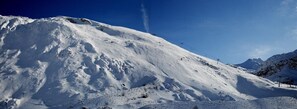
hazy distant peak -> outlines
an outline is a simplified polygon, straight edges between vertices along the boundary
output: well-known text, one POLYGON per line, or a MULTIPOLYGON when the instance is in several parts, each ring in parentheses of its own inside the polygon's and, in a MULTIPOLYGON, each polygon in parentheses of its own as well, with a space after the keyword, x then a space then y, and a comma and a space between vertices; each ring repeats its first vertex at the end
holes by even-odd
POLYGON ((239 66, 245 68, 249 70, 253 70, 254 71, 258 70, 259 66, 260 68, 261 66, 262 65, 264 61, 260 58, 251 58, 253 59, 249 59, 244 62, 240 64, 236 64, 236 66, 239 66))

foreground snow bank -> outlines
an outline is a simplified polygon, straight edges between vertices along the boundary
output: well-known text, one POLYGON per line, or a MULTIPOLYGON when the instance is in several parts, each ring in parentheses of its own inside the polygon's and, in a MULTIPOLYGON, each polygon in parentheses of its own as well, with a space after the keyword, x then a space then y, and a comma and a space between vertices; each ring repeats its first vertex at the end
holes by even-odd
POLYGON ((141 108, 142 109, 296 109, 297 107, 297 100, 296 98, 288 97, 271 97, 269 98, 265 98, 254 100, 231 101, 216 101, 196 102, 175 102, 160 104, 152 105, 148 105, 141 108))

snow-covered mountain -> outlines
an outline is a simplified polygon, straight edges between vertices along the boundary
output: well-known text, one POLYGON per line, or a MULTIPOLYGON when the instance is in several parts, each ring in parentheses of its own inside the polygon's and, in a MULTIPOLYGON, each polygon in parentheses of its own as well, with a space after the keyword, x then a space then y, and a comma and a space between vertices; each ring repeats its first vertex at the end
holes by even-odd
POLYGON ((279 81, 290 84, 297 84, 297 50, 295 50, 295 51, 287 53, 275 55, 267 59, 262 67, 257 71, 257 75, 267 78, 274 81, 279 81))
POLYGON ((0 108, 12 108, 35 109, 50 108, 54 109, 77 108, 102 108, 106 107, 119 108, 137 108, 147 105, 173 102, 178 101, 204 101, 227 100, 231 101, 238 100, 250 100, 261 98, 280 96, 286 96, 297 97, 295 89, 276 88, 274 83, 269 80, 249 74, 239 69, 230 66, 192 53, 153 35, 122 27, 113 26, 82 18, 60 17, 56 17, 40 19, 32 19, 24 17, 6 16, 0 16, 0 104, 0 108))
POLYGON ((251 71, 255 71, 259 69, 259 67, 261 67, 263 65, 264 61, 260 58, 256 58, 252 59, 249 59, 244 62, 239 64, 235 64, 235 66, 238 66, 246 69, 251 71))

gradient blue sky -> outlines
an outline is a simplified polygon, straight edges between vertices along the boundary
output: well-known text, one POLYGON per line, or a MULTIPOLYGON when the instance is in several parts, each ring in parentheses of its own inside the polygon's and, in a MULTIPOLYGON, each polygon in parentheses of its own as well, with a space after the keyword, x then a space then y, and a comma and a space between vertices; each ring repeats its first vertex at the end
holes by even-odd
POLYGON ((297 0, 68 0, 1 0, 0 11, 0 15, 17 15, 35 18, 49 17, 63 15, 63 16, 82 17, 113 25, 123 26, 146 32, 143 22, 143 16, 141 4, 143 3, 148 16, 149 32, 157 35, 171 42, 198 54, 214 59, 218 58, 225 63, 239 63, 244 61, 248 58, 261 58, 265 59, 275 54, 289 52, 297 49, 297 0))

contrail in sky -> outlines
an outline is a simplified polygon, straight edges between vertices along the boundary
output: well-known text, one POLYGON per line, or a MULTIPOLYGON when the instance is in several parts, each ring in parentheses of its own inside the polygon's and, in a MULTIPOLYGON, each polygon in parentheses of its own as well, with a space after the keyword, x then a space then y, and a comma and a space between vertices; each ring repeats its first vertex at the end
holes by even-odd
POLYGON ((141 7, 142 16, 143 20, 144 27, 147 33, 148 31, 149 33, 149 19, 146 8, 145 9, 144 1, 142 0, 141 7))

